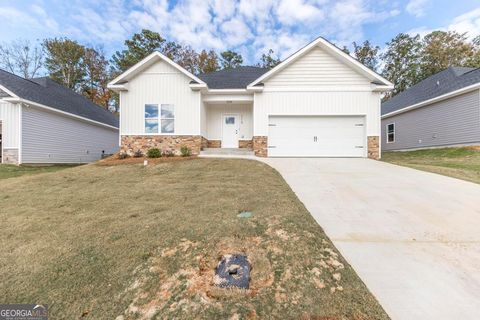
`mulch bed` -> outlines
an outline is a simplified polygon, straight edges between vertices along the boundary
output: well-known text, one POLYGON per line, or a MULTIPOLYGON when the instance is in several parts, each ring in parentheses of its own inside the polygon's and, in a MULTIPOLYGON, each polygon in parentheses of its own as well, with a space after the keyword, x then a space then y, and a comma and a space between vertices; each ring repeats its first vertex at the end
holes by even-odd
POLYGON ((100 160, 94 164, 104 166, 128 165, 129 164, 143 164, 146 159, 149 165, 153 165, 161 163, 181 161, 197 159, 197 157, 195 156, 182 157, 180 156, 169 157, 153 158, 141 157, 137 158, 133 157, 128 157, 124 159, 119 159, 117 154, 110 157, 100 160))

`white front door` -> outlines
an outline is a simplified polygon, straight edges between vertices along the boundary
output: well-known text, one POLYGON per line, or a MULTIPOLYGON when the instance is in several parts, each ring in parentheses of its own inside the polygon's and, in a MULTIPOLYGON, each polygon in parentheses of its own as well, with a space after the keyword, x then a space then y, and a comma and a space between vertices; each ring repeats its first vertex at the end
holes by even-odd
POLYGON ((239 134, 238 115, 234 114, 224 114, 222 121, 223 125, 222 136, 222 145, 221 143, 222 148, 238 148, 239 146, 238 140, 239 134))

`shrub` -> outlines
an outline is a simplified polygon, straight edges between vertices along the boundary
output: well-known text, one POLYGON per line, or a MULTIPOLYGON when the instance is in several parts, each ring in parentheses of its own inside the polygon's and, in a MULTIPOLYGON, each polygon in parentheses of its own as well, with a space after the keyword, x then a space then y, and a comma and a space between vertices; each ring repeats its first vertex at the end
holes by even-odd
POLYGON ((169 150, 164 150, 162 154, 163 157, 173 157, 175 155, 173 151, 169 150))
POLYGON ((139 158, 143 157, 143 152, 141 150, 137 150, 136 152, 135 150, 133 157, 135 158, 139 158))
POLYGON ((180 150, 181 152, 182 157, 186 157, 191 156, 192 152, 191 153, 191 149, 186 146, 182 146, 180 150))
POLYGON ((128 156, 128 154, 124 152, 120 152, 118 155, 118 159, 123 160, 121 159, 126 159, 128 156))
POLYGON ((147 156, 150 158, 157 158, 161 157, 161 153, 159 149, 157 148, 152 148, 147 151, 147 156))

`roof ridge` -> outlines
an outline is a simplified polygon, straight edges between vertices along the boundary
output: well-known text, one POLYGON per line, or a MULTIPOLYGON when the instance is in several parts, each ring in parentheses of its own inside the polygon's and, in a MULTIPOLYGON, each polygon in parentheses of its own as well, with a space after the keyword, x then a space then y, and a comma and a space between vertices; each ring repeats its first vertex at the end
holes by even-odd
POLYGON ((3 69, 0 69, 0 71, 4 72, 10 75, 25 81, 27 81, 33 84, 39 85, 39 84, 31 80, 34 79, 36 78, 34 78, 28 79, 16 74, 3 69))

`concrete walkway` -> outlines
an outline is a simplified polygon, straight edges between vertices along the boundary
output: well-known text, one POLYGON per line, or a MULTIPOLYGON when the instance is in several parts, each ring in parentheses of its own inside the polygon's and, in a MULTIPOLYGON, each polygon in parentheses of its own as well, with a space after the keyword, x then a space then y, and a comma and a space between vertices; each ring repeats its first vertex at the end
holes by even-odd
POLYGON ((324 229, 336 246, 380 302, 392 319, 436 319, 480 319, 480 186, 472 183, 367 159, 270 159, 264 161, 279 171, 316 220, 324 229))

